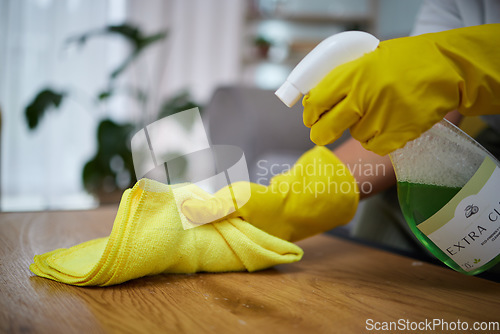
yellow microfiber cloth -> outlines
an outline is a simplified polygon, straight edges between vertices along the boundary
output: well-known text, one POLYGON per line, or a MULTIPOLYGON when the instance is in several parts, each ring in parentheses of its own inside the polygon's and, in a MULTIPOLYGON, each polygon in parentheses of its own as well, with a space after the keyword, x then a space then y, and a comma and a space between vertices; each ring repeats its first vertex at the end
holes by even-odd
POLYGON ((212 196, 193 184, 170 186, 147 179, 142 179, 132 188, 124 192, 110 236, 85 242, 67 249, 59 249, 40 255, 36 255, 29 269, 36 275, 69 284, 81 286, 107 286, 117 284, 140 277, 164 273, 186 273, 205 272, 252 271, 261 270, 278 264, 295 262, 301 259, 303 252, 298 246, 268 234, 237 217, 188 229, 182 227, 190 223, 178 208, 184 201, 191 198, 208 199, 212 196))

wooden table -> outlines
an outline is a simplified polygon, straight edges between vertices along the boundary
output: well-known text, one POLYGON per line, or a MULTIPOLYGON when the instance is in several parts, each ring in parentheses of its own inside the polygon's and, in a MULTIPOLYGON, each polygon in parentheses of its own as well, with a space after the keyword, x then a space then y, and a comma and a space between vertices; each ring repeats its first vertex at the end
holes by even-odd
POLYGON ((228 333, 367 333, 366 326, 401 321, 422 322, 440 319, 450 322, 467 322, 470 327, 477 321, 500 322, 500 284, 475 277, 466 276, 447 269, 325 235, 314 237, 299 243, 306 253, 299 263, 283 265, 255 273, 194 274, 190 275, 162 275, 131 281, 118 286, 102 288, 85 288, 70 286, 34 276, 28 269, 34 255, 109 234, 117 207, 107 207, 91 211, 64 212, 0 213, 0 332, 70 333, 117 332, 175 333, 180 332, 194 333, 205 332, 228 333))

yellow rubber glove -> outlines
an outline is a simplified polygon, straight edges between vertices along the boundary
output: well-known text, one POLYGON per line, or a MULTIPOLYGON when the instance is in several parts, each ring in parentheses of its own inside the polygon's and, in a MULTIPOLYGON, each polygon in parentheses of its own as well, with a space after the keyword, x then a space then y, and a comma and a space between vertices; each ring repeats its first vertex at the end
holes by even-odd
POLYGON ((188 273, 201 272, 254 271, 264 269, 278 264, 295 262, 301 259, 303 252, 298 246, 272 236, 238 218, 228 219, 215 223, 184 230, 183 226, 185 218, 178 210, 182 202, 190 198, 208 199, 212 196, 192 184, 176 188, 143 178, 133 188, 126 191, 122 198, 110 237, 92 240, 68 249, 58 249, 45 254, 36 256, 30 270, 37 275, 68 284, 83 286, 105 286, 117 284, 144 276, 165 273, 188 273))
POLYGON ((304 110, 303 119, 305 125, 311 128, 310 136, 312 141, 320 146, 331 143, 340 137, 344 130, 349 128, 353 137, 362 143, 365 148, 383 156, 403 146, 408 141, 414 139, 444 117, 446 113, 457 109, 464 115, 500 114, 500 24, 489 24, 391 40, 381 42, 376 50, 358 59, 338 67, 332 71, 314 88, 303 99, 304 110))
POLYGON ((181 209, 188 219, 196 223, 203 223, 212 221, 214 217, 240 217, 262 230, 280 238, 291 241, 297 241, 347 223, 352 219, 356 211, 359 199, 359 193, 356 182, 347 167, 327 148, 318 146, 310 150, 301 156, 292 169, 271 179, 269 187, 253 183, 238 182, 231 185, 229 192, 226 187, 216 193, 214 198, 207 201, 193 199, 184 202, 181 209), (235 196, 235 200, 238 204, 240 198, 248 199, 248 191, 252 192, 249 199, 243 206, 237 204, 238 209, 234 212, 230 213, 235 208, 231 191, 235 196))

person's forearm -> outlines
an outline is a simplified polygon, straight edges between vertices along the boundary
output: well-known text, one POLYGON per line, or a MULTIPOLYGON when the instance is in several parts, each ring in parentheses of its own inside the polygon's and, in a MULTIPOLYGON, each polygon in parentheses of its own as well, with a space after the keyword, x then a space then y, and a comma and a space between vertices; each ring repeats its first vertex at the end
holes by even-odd
MULTIPOLYGON (((365 149, 357 140, 350 138, 333 151, 341 161, 346 164, 356 180, 360 191, 360 199, 365 198, 387 189, 395 184, 396 180, 392 164, 388 155, 381 156, 365 149)), ((454 124, 458 125, 462 119, 462 115, 456 110, 447 114, 446 119, 454 124)))
POLYGON ((350 138, 333 151, 341 161, 346 164, 356 180, 360 193, 360 199, 362 199, 386 189, 394 185, 396 181, 392 165, 389 156, 381 156, 365 149, 357 140, 350 138))

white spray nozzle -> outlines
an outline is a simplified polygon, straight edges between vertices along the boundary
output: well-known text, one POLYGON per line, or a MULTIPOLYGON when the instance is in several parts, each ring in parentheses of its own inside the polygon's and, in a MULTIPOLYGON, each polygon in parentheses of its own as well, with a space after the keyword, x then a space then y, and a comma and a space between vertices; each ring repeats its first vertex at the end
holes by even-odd
POLYGON ((291 108, 300 98, 302 95, 301 91, 291 83, 287 80, 280 87, 275 93, 275 95, 279 97, 281 101, 289 107, 291 108))
POLYGON ((292 107, 300 98, 304 94, 318 84, 324 76, 336 67, 343 64, 356 59, 376 49, 380 41, 369 33, 358 31, 347 31, 332 36, 324 40, 313 49, 292 71, 285 82, 275 93, 278 98, 289 107, 292 107))

